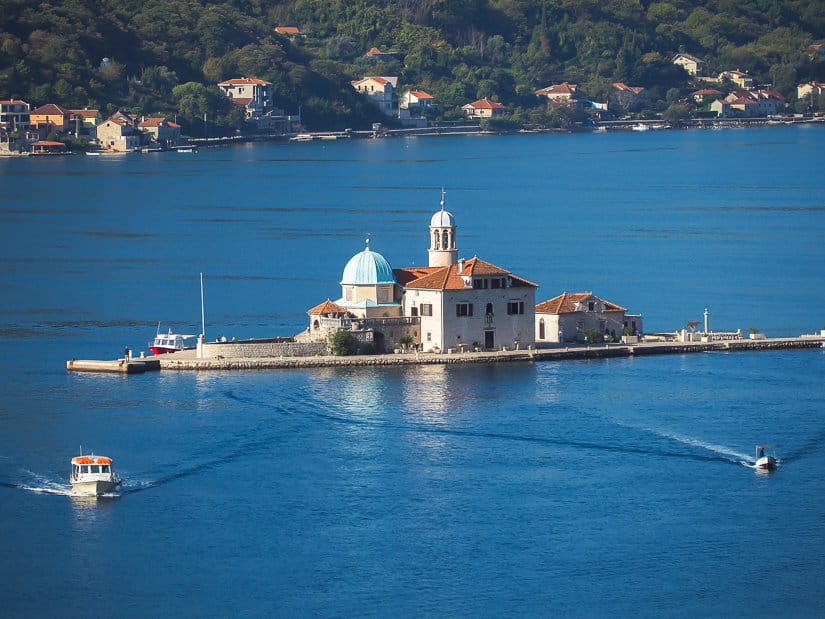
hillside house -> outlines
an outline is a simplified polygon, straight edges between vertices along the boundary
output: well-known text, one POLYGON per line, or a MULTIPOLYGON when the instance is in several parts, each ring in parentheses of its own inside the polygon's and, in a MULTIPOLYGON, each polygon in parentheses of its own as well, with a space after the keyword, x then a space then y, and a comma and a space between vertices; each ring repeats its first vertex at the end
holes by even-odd
POLYGON ((644 87, 636 86, 629 86, 621 82, 616 82, 611 85, 611 89, 609 97, 609 103, 626 111, 637 111, 643 107, 650 99, 650 94, 644 87))
POLYGON ((351 82, 352 87, 358 92, 366 96, 375 103, 383 114, 387 116, 396 116, 398 111, 397 76, 371 76, 356 80, 351 82))
POLYGON ((692 93, 691 95, 696 103, 701 105, 712 99, 717 99, 721 97, 724 93, 718 90, 714 89, 701 89, 692 93))
POLYGON ((471 119, 480 119, 491 118, 502 115, 507 112, 507 107, 500 103, 489 100, 486 97, 463 106, 461 107, 467 117, 471 119))
POLYGON ((300 28, 293 26, 278 26, 274 28, 275 33, 288 39, 292 42, 296 42, 301 40, 306 39, 306 34, 301 31, 300 28))
POLYGON ((10 100, 0 100, 0 131, 4 131, 11 132, 19 130, 24 131, 30 127, 30 106, 26 101, 12 99, 10 100))
POLYGON ((825 92, 825 83, 821 83, 812 81, 810 82, 797 85, 797 97, 799 100, 809 97, 815 100, 825 92))
POLYGON ((579 90, 577 85, 564 82, 562 83, 549 86, 535 91, 537 98, 546 97, 550 102, 574 104, 584 99, 583 95, 579 90))
POLYGON ((130 116, 125 114, 120 113, 119 115, 114 115, 96 127, 97 140, 101 147, 106 150, 121 152, 128 152, 140 146, 140 136, 136 130, 135 125, 129 121, 130 116))
POLYGON ((410 113, 419 113, 425 110, 431 109, 435 107, 434 101, 433 97, 423 90, 409 90, 404 92, 401 96, 399 103, 399 108, 410 110, 410 113))
POLYGON ((243 107, 246 120, 256 120, 270 111, 273 105, 272 84, 266 80, 244 77, 230 79, 219 83, 218 86, 234 104, 243 107))
POLYGON ((181 130, 180 125, 163 117, 151 117, 143 118, 138 124, 138 129, 142 132, 154 142, 164 147, 170 147, 177 146, 181 141, 181 130))
POLYGON ((748 90, 754 87, 753 78, 747 73, 737 70, 728 70, 720 73, 718 77, 720 81, 728 80, 740 88, 748 90))
POLYGON ((690 76, 697 76, 703 71, 703 61, 696 57, 686 53, 679 53, 673 57, 672 62, 674 64, 682 67, 690 76))
POLYGON ((395 55, 391 53, 385 52, 380 51, 377 47, 372 47, 365 53, 365 57, 372 60, 383 62, 387 62, 391 61, 395 59, 395 55))
POLYGON ((95 138, 96 126, 103 120, 99 110, 85 108, 83 109, 72 109, 68 110, 72 129, 77 135, 85 134, 95 138))
POLYGON ((50 103, 42 106, 30 112, 30 123, 32 128, 38 129, 46 133, 53 132, 61 133, 67 131, 71 128, 69 111, 59 105, 50 103))

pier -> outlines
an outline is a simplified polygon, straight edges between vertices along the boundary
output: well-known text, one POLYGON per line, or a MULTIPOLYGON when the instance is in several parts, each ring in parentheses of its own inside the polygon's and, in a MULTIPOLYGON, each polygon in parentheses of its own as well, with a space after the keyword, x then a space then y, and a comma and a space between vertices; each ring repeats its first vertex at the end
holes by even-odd
POLYGON ((131 359, 122 358, 113 360, 81 360, 73 359, 66 362, 66 371, 83 372, 110 373, 135 374, 142 373, 148 371, 158 371, 162 368, 159 358, 131 359))
POLYGON ((723 353, 810 349, 822 347, 825 337, 811 335, 792 338, 775 338, 755 340, 738 340, 703 342, 655 342, 632 344, 623 344, 554 346, 550 348, 472 352, 423 353, 414 351, 393 354, 350 356, 334 356, 330 355, 217 358, 197 358, 195 350, 189 350, 130 361, 122 359, 109 361, 75 360, 67 361, 67 371, 137 373, 156 370, 177 371, 252 370, 333 367, 385 366, 519 362, 546 362, 673 354, 685 354, 705 352, 719 352, 723 353))

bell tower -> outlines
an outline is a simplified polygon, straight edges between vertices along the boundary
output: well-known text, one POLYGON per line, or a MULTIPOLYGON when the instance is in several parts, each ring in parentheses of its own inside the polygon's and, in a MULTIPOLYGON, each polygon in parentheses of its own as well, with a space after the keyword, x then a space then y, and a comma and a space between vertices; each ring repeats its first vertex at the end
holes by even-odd
POLYGON ((457 264, 456 231, 455 221, 453 215, 445 209, 445 191, 442 187, 441 195, 441 209, 432 216, 430 226, 430 245, 428 253, 430 267, 442 267, 457 264))

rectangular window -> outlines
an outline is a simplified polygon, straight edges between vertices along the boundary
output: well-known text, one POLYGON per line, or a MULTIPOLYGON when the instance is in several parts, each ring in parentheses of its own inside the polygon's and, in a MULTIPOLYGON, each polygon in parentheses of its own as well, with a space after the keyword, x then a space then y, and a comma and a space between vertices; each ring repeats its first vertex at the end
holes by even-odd
POLYGON ((432 340, 432 336, 431 332, 427 332, 426 336, 426 340, 427 342, 431 342, 432 340))
POLYGON ((473 304, 469 303, 457 303, 456 306, 456 316, 459 317, 467 316, 468 317, 473 316, 473 304))
POLYGON ((483 287, 483 280, 481 279, 474 279, 473 282, 473 288, 476 289, 482 289, 483 287))
POLYGON ((418 315, 418 308, 415 306, 411 306, 410 311, 411 309, 411 316, 413 317, 417 317, 418 315))
POLYGON ((524 314, 524 302, 520 301, 512 301, 508 303, 507 311, 509 315, 524 314))
POLYGON ((420 315, 423 316, 432 316, 432 304, 426 304, 422 303, 421 305, 420 303, 420 315))
POLYGON ((493 278, 491 281, 491 288, 494 289, 498 289, 502 287, 501 284, 501 279, 497 278, 493 278))

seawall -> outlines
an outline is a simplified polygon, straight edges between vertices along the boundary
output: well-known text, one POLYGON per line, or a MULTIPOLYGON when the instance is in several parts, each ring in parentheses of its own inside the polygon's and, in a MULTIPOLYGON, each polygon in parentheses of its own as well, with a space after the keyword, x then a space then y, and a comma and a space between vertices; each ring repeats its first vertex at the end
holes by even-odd
POLYGON ((444 353, 408 353, 360 356, 262 357, 197 359, 191 350, 159 357, 161 370, 250 370, 335 367, 390 366, 437 364, 523 362, 558 361, 669 354, 685 354, 703 352, 750 352, 820 348, 825 338, 817 336, 803 336, 796 338, 776 338, 761 340, 741 340, 721 342, 683 343, 671 342, 628 345, 614 344, 599 346, 574 346, 527 350, 484 352, 444 353))

